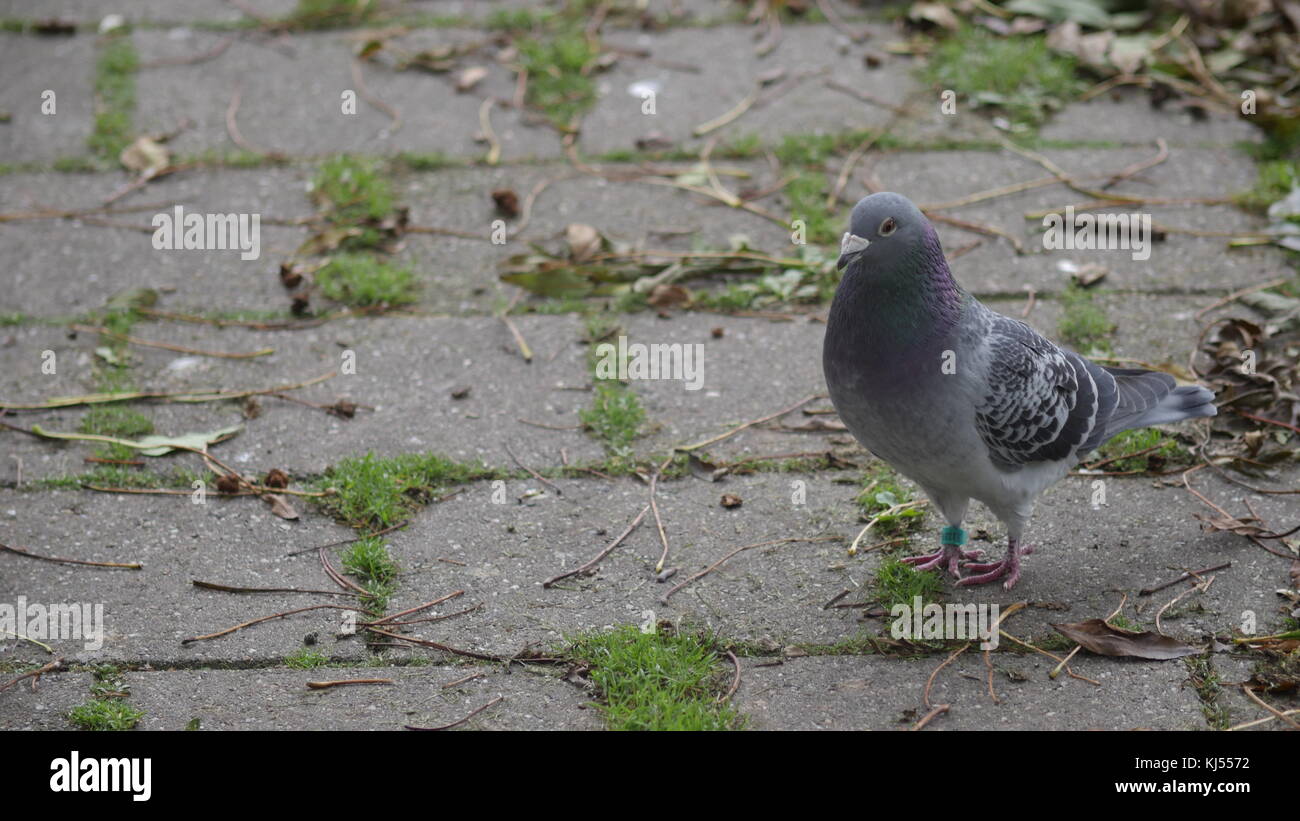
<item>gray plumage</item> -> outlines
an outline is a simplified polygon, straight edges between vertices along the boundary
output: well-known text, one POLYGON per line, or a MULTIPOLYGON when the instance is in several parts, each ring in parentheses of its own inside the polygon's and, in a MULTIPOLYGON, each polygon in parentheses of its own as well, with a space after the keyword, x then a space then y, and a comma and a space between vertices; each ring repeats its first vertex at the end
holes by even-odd
MULTIPOLYGON (((823 353, 824 370, 831 398, 844 422, 863 445, 920 485, 952 527, 960 527, 971 498, 982 500, 1008 527, 1008 554, 1002 562, 967 565, 983 574, 962 581, 979 584, 1006 576, 1008 590, 1019 576, 1019 558, 1033 549, 1018 545, 1036 497, 1098 446, 1124 430, 1214 415, 1213 393, 1200 386, 1179 387, 1168 373, 1103 367, 1049 341, 1022 322, 994 313, 954 282, 933 227, 912 203, 898 194, 881 193, 862 199, 853 210, 850 229, 843 240, 840 267, 846 269, 830 311, 823 353)), ((960 562, 975 555, 947 545, 938 553, 914 559, 922 568, 945 567, 956 576, 960 562)))

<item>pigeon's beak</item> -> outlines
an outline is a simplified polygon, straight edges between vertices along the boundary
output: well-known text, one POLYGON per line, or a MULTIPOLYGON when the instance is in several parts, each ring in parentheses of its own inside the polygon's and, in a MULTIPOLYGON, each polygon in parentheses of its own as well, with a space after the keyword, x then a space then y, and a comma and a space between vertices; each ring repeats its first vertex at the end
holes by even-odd
POLYGON ((841 253, 838 259, 837 268, 842 270, 870 245, 870 241, 846 231, 842 238, 841 245, 841 253))

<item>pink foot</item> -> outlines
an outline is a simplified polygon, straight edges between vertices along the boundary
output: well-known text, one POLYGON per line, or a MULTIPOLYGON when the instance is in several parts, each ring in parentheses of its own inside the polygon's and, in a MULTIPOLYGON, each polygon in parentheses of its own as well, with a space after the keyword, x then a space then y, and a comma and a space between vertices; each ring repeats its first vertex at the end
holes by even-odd
POLYGON ((964 565, 965 569, 973 571, 979 574, 961 579, 956 584, 963 586, 983 584, 1006 578, 1003 586, 1005 590, 1011 590, 1020 579, 1020 557, 1032 554, 1035 549, 1033 545, 1020 545, 1010 540, 1006 556, 1003 560, 986 563, 972 563, 964 565))
POLYGON ((947 569, 950 574, 960 578, 959 565, 961 561, 983 558, 983 550, 963 550, 953 545, 946 545, 940 550, 931 554, 902 558, 903 562, 913 566, 920 571, 939 569, 947 569))

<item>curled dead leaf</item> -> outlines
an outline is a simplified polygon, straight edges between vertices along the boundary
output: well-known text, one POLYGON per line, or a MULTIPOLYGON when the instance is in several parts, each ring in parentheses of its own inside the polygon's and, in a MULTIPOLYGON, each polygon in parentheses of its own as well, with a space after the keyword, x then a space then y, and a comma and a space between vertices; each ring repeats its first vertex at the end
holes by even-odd
POLYGON ((158 142, 147 136, 139 136, 129 145, 123 149, 119 157, 120 162, 127 170, 137 173, 146 178, 152 177, 170 165, 169 152, 158 142))
POLYGON ((1051 624, 1053 628, 1091 652, 1099 655, 1160 660, 1167 660, 1198 654, 1202 651, 1169 637, 1150 632, 1134 632, 1111 626, 1101 619, 1091 619, 1079 623, 1051 624))
POLYGON ((738 507, 743 504, 743 500, 738 496, 728 493, 721 496, 721 505, 725 508, 729 509, 738 507))
POLYGON ((272 512, 279 517, 288 520, 298 520, 299 514, 286 497, 280 494, 264 493, 260 498, 270 504, 272 512))

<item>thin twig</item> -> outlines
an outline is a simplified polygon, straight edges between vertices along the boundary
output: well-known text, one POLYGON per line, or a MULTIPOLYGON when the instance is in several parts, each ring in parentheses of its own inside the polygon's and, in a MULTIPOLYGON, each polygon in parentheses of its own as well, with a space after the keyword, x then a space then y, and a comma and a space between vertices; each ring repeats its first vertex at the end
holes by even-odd
POLYGON ((826 397, 826 394, 819 393, 807 396, 790 406, 775 413, 743 423, 722 434, 690 445, 674 447, 674 450, 688 452, 722 441, 752 426, 778 418, 803 406, 815 400, 826 397))
POLYGON ((1161 618, 1165 612, 1186 596, 1193 592, 1206 592, 1218 576, 1212 576, 1203 582, 1192 586, 1183 591, 1157 611, 1155 618, 1155 624, 1157 633, 1161 635, 1166 635, 1161 624, 1161 618))
POLYGON ((242 134, 237 123, 237 114, 242 98, 242 85, 237 85, 226 110, 225 119, 228 133, 232 141, 241 149, 274 161, 282 161, 286 159, 285 155, 278 152, 270 152, 259 149, 247 141, 242 134))
POLYGON ((840 537, 791 537, 744 545, 733 550, 711 565, 668 590, 661 598, 661 602, 667 604, 669 598, 683 588, 702 578, 715 570, 739 553, 760 547, 800 542, 820 542, 836 540, 840 537))
POLYGON ((931 709, 930 694, 933 684, 938 674, 943 668, 947 666, 970 647, 972 642, 968 641, 963 645, 951 654, 937 667, 933 670, 927 679, 923 694, 923 701, 927 709, 931 709))
POLYGON ((464 718, 446 725, 435 727, 421 727, 405 725, 405 729, 416 731, 444 731, 466 723, 475 716, 487 709, 504 700, 504 696, 499 696, 484 705, 476 709, 464 718))
POLYGON ((919 731, 927 725, 935 718, 940 715, 949 711, 950 705, 946 704, 942 704, 936 706, 932 709, 926 715, 910 728, 911 731, 919 731))
POLYGON ((1285 713, 1268 704, 1255 694, 1247 682, 1241 685, 1243 691, 1249 697, 1276 717, 1291 725, 1293 729, 1300 729, 1300 723, 1289 717, 1289 713, 1300 712, 1300 711, 1289 711, 1285 713))
POLYGON ((457 590, 436 599, 399 612, 384 617, 375 621, 362 623, 365 626, 370 627, 388 623, 402 616, 408 615, 425 610, 444 602, 460 596, 464 594, 465 590, 457 590))
POLYGON ((461 649, 424 639, 392 633, 373 627, 368 627, 371 632, 391 638, 435 649, 452 654, 488 661, 504 661, 509 660, 500 656, 461 649))
POLYGON ((373 533, 333 542, 324 545, 314 546, 298 550, 285 554, 287 558, 322 549, 352 544, 363 539, 377 537, 402 528, 409 524, 409 520, 404 520, 378 531, 373 533))
POLYGON ((0 687, 0 693, 11 687, 20 681, 29 678, 33 678, 33 688, 35 685, 35 681, 46 673, 54 672, 62 666, 64 659, 60 657, 39 668, 20 675, 0 687))
POLYGON ((5 551, 29 558, 51 562, 87 566, 139 570, 143 568, 142 563, 132 562, 125 563, 111 562, 98 562, 40 555, 23 548, 15 547, 0 543, 0 551, 5 551))
POLYGON ((37 404, 23 404, 0 401, 0 409, 21 410, 43 410, 93 404, 102 404, 140 399, 167 399, 171 401, 185 403, 200 403, 242 398, 302 388, 333 378, 338 372, 331 372, 302 382, 256 390, 222 390, 207 392, 122 392, 91 394, 69 397, 60 397, 37 404))
POLYGON ((1201 575, 1226 569, 1232 567, 1231 561, 1196 571, 1187 571, 1175 579, 1162 583, 1153 587, 1141 589, 1138 594, 1140 596, 1146 596, 1167 588, 1185 580, 1197 578, 1201 575))
POLYGON ((202 356, 230 359, 250 359, 274 354, 274 348, 264 348, 256 351, 245 353, 232 353, 191 348, 173 344, 141 339, 133 336, 117 333, 105 328, 72 323, 69 327, 76 331, 91 332, 110 338, 124 341, 138 346, 149 347, 202 356))
POLYGON ((722 115, 714 119, 696 126, 692 131, 694 136, 699 137, 726 125, 743 115, 757 100, 762 90, 762 84, 756 84, 754 89, 734 107, 722 115))
POLYGON ((652 475, 649 485, 649 501, 663 548, 661 556, 654 569, 655 574, 662 572, 669 552, 669 545, 657 504, 656 493, 658 480, 663 471, 671 462, 674 454, 670 453, 668 457, 658 466, 652 475))
POLYGON ((563 494, 561 489, 531 468, 523 464, 516 456, 507 443, 503 441, 502 445, 512 460, 519 468, 524 470, 540 482, 554 490, 558 496, 562 496, 563 494))
POLYGON ((351 73, 359 95, 372 106, 386 114, 393 120, 389 134, 395 132, 402 126, 402 119, 399 111, 393 106, 383 101, 370 92, 364 81, 361 66, 360 60, 354 58, 351 65, 351 73))
POLYGON ((499 163, 501 156, 501 145, 491 125, 490 114, 495 98, 488 97, 483 100, 479 110, 479 123, 484 138, 489 144, 489 150, 483 161, 488 165, 493 167, 499 163))
POLYGON ((320 604, 278 613, 244 622, 221 631, 209 634, 183 639, 181 643, 185 644, 217 638, 260 623, 304 612, 322 609, 332 609, 356 612, 366 612, 359 608, 340 605, 326 604, 320 604))
POLYGON ((359 685, 388 684, 395 684, 394 679, 382 678, 374 678, 370 679, 359 679, 327 681, 310 681, 305 684, 309 689, 326 689, 340 686, 359 685))
POLYGON ((233 586, 193 579, 190 581, 193 586, 222 592, 237 593, 293 593, 347 596, 354 597, 359 594, 340 591, 306 589, 290 587, 249 587, 233 586))
POLYGON ((741 666, 739 661, 732 650, 728 649, 726 653, 734 667, 734 677, 732 682, 726 693, 718 698, 718 703, 724 703, 730 701, 738 689, 741 683, 741 666))
POLYGON ((607 556, 639 525, 650 509, 650 505, 646 505, 622 533, 596 556, 591 560, 578 568, 552 577, 542 583, 543 588, 549 588, 559 581, 569 577, 585 573, 594 567, 607 556))

